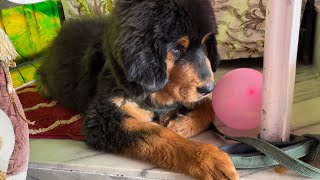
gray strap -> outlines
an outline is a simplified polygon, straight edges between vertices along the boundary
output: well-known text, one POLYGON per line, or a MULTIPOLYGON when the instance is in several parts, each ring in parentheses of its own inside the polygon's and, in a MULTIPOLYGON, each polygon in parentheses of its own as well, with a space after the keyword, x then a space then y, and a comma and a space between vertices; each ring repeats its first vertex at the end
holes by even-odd
POLYGON ((299 138, 305 139, 306 140, 288 148, 282 150, 275 146, 263 140, 255 138, 249 137, 234 137, 226 135, 222 133, 213 125, 213 130, 218 134, 228 140, 232 140, 246 144, 252 147, 263 154, 255 154, 252 156, 248 155, 231 154, 231 158, 236 168, 240 169, 249 168, 253 168, 266 167, 275 165, 279 164, 305 177, 318 178, 320 179, 320 170, 300 160, 301 157, 305 157, 309 160, 314 160, 318 156, 320 149, 320 135, 307 135, 299 138))

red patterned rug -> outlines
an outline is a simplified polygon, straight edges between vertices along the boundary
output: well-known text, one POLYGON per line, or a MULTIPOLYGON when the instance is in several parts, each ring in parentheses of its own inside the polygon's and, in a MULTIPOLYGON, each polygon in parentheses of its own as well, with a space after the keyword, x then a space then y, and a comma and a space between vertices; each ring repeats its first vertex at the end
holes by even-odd
POLYGON ((83 119, 79 114, 75 112, 65 108, 60 104, 55 101, 46 99, 41 96, 38 92, 38 90, 34 84, 17 90, 18 95, 25 112, 27 119, 35 121, 35 125, 29 125, 30 134, 30 138, 47 138, 64 139, 85 140, 81 132, 83 119))

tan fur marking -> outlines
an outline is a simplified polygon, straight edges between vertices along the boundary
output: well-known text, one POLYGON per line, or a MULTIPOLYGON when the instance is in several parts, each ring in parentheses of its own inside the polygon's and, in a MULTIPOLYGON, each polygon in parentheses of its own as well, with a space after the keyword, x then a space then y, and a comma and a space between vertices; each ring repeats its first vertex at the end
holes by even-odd
POLYGON ((196 88, 202 86, 202 83, 198 76, 191 65, 183 65, 185 66, 177 67, 173 68, 171 75, 169 78, 169 82, 166 87, 167 91, 179 102, 194 102, 198 100, 199 100, 200 96, 197 92, 196 88))
POLYGON ((112 102, 125 113, 131 117, 138 120, 143 121, 151 121, 154 116, 154 115, 152 112, 145 110, 141 108, 140 108, 138 104, 134 102, 126 100, 120 97, 117 97, 113 99, 112 102))
POLYGON ((159 92, 154 93, 150 96, 152 101, 155 105, 164 106, 168 106, 174 104, 174 100, 167 92, 163 91, 159 91, 159 92))
POLYGON ((213 33, 209 33, 207 34, 202 38, 201 43, 202 44, 206 43, 208 36, 209 36, 213 33))
POLYGON ((167 67, 167 71, 169 74, 172 70, 174 66, 175 61, 174 58, 173 54, 170 52, 168 52, 167 57, 165 62, 166 62, 167 67))
POLYGON ((184 48, 188 48, 190 44, 190 41, 188 37, 186 36, 184 36, 177 41, 181 46, 183 46, 184 48))
POLYGON ((124 126, 130 131, 136 131, 143 130, 150 133, 150 135, 143 138, 143 141, 139 141, 135 147, 124 152, 124 155, 145 160, 165 169, 180 172, 191 176, 200 180, 213 180, 217 179, 222 180, 236 180, 239 178, 234 167, 233 166, 228 155, 220 150, 216 147, 211 145, 192 141, 184 138, 178 135, 173 131, 151 122, 140 122, 133 119, 128 119, 124 121, 124 126))
MULTIPOLYGON (((152 102, 156 105, 162 106, 171 105, 175 102, 173 97, 168 93, 164 87, 162 90, 157 92, 150 95, 151 99, 152 102)), ((168 77, 172 76, 170 75, 174 67, 174 58, 171 52, 168 52, 168 54, 166 60, 167 69, 168 77)))
MULTIPOLYGON (((211 68, 212 70, 212 67, 209 59, 207 57, 206 59, 206 63, 210 70, 211 68)), ((211 79, 209 80, 214 81, 214 75, 213 71, 210 71, 211 75, 211 79)))
POLYGON ((153 101, 157 102, 157 103, 165 105, 169 104, 169 100, 174 102, 189 103, 194 102, 200 99, 201 98, 196 89, 197 87, 201 87, 203 83, 201 81, 198 77, 196 73, 191 65, 185 65, 183 66, 173 66, 168 72, 169 76, 169 80, 165 87, 161 90, 153 94, 153 101), (163 96, 168 98, 168 94, 171 98, 164 101, 163 96))
MULTIPOLYGON (((173 54, 170 52, 168 52, 166 60, 168 78, 168 82, 163 89, 155 93, 151 94, 151 99, 154 104, 162 106, 170 105, 176 102, 186 104, 195 102, 201 99, 202 97, 197 91, 197 87, 201 87, 205 82, 213 81, 214 75, 211 70, 211 77, 205 81, 201 81, 198 76, 195 70, 191 64, 183 65, 175 65, 175 60, 173 54)), ((206 62, 207 66, 211 69, 211 65, 209 60, 207 57, 206 62)))
POLYGON ((214 120, 215 118, 214 113, 212 107, 211 99, 207 98, 206 99, 201 101, 201 103, 194 108, 194 110, 183 116, 179 117, 175 120, 170 121, 167 127, 171 129, 179 134, 184 137, 192 137, 197 135, 201 133, 207 129, 214 120))

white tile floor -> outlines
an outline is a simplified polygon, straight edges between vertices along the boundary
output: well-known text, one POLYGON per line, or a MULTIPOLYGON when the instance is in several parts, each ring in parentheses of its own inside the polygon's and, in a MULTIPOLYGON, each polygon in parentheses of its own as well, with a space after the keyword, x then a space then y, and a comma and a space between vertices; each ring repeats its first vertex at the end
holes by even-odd
MULTIPOLYGON (((30 145, 31 150, 28 177, 29 180, 37 179, 44 180, 57 180, 61 179, 65 180, 78 179, 84 180, 91 179, 176 179, 182 180, 190 178, 180 174, 164 171, 146 163, 120 157, 96 151, 89 148, 82 142, 78 142, 69 140, 45 140, 39 139, 37 140, 31 140, 30 145)), ((298 66, 295 95, 295 103, 293 108, 292 125, 293 133, 298 134, 315 133, 320 133, 320 112, 317 107, 320 107, 320 81, 312 67, 298 66)), ((305 179, 290 172, 283 174, 276 174, 272 168, 267 169, 245 170, 238 171, 242 179, 277 180, 305 179)), ((211 132, 206 132, 194 138, 196 140, 214 144, 220 146, 226 143, 211 132)), ((243 66, 242 63, 232 64, 234 63, 226 63, 217 74, 217 78, 221 77, 228 70, 243 66)), ((247 132, 236 131, 220 126, 221 130, 232 135, 255 135, 259 132, 255 130, 247 132)), ((250 63, 245 66, 261 70, 261 63, 250 63)), ((320 160, 313 164, 320 168, 320 160)))

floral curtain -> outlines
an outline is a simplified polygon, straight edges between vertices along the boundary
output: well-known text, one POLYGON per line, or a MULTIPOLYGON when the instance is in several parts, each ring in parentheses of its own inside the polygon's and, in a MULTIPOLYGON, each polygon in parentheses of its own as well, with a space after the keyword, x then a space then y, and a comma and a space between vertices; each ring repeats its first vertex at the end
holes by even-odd
POLYGON ((75 18, 81 16, 99 16, 110 13, 112 9, 113 0, 61 0, 63 6, 66 19, 71 18, 75 18))
MULTIPOLYGON (((263 57, 264 47, 265 21, 266 17, 266 6, 269 0, 213 0, 212 4, 215 10, 219 33, 217 37, 218 45, 218 50, 223 60, 232 59, 261 57, 263 57)), ((303 0, 302 12, 305 10, 306 0, 303 0)))
MULTIPOLYGON (((265 27, 266 9, 267 0, 212 0, 212 5, 215 10, 219 33, 217 37, 218 43, 218 49, 222 59, 224 60, 246 58, 263 57, 265 27)), ((63 5, 66 18, 72 18, 82 16, 97 16, 110 13, 112 9, 112 0, 62 0, 63 5)), ((303 6, 302 11, 303 11, 307 0, 303 0, 303 6)))

